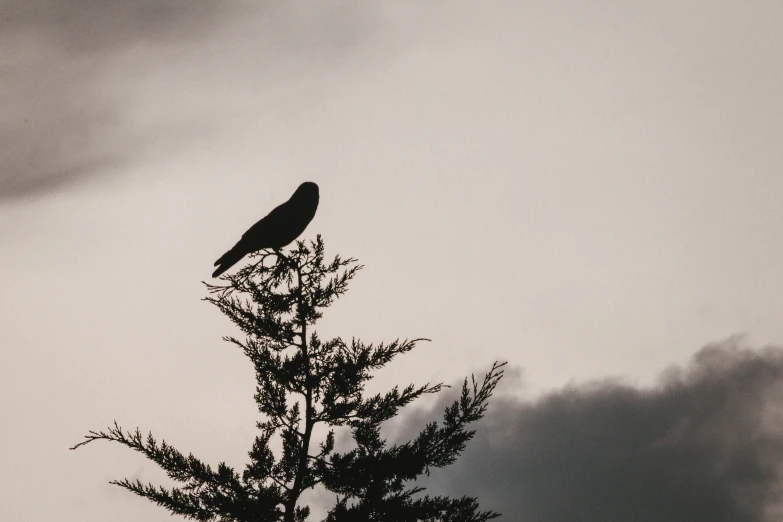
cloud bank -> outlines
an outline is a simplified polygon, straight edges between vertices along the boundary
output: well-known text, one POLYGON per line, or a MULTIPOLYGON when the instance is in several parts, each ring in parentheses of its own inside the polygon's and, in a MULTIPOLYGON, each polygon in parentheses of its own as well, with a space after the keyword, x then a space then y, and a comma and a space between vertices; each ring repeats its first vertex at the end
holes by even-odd
MULTIPOLYGON (((641 389, 612 380, 569 386, 531 403, 508 397, 495 398, 473 441, 469 443, 465 454, 452 466, 435 472, 423 482, 429 493, 478 496, 482 508, 502 512, 504 520, 534 522, 578 521, 583 522, 761 522, 780 520, 783 450, 783 350, 774 347, 761 350, 740 348, 735 340, 705 348, 695 355, 689 368, 666 370, 657 388, 641 389)), ((436 418, 449 401, 445 400, 429 413, 419 412, 406 419, 402 441, 414 436, 428 419, 436 418)))
POLYGON ((0 91, 0 201, 49 191, 113 166, 122 165, 133 153, 122 131, 122 105, 108 96, 100 86, 101 74, 123 50, 132 45, 142 43, 153 47, 193 41, 202 38, 225 19, 228 9, 220 2, 172 0, 165 1, 141 0, 130 2, 119 0, 88 1, 76 0, 0 0, 0 43, 3 53, 0 69, 3 79, 0 91))
POLYGON ((269 85, 286 85, 300 75, 317 87, 321 83, 311 78, 341 59, 362 54, 376 34, 385 35, 386 20, 376 7, 341 0, 323 6, 305 2, 218 2, 210 0, 87 0, 0 0, 0 44, 4 52, 1 59, 0 112, 0 201, 46 193, 77 181, 140 162, 148 147, 165 149, 166 153, 177 146, 195 146, 189 138, 204 131, 199 126, 224 129, 231 122, 233 106, 243 114, 269 85))

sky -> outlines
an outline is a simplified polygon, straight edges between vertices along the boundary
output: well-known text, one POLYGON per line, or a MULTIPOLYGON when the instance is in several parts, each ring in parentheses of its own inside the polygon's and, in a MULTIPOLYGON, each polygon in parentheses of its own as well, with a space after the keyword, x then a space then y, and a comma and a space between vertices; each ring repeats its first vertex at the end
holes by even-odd
MULTIPOLYGON (((106 443, 68 451, 87 431, 118 423, 152 433, 208 462, 243 466, 254 436, 253 367, 221 337, 237 334, 232 324, 203 299, 213 263, 251 225, 308 180, 320 184, 320 208, 302 239, 323 235, 328 253, 356 257, 365 267, 317 328, 321 336, 357 337, 367 342, 422 337, 433 339, 380 371, 370 390, 381 391, 400 381, 460 383, 467 374, 487 372, 495 360, 508 361, 508 371, 462 460, 440 472, 432 491, 479 496, 481 507, 504 512, 504 520, 767 521, 779 517, 783 434, 779 409, 783 363, 783 236, 780 232, 783 152, 783 3, 772 0, 746 2, 644 1, 366 1, 298 2, 173 0, 0 0, 0 323, 0 442, 0 517, 4 520, 171 520, 167 512, 107 482, 124 477, 167 483, 162 472, 126 448, 106 443)), ((405 411, 393 426, 397 437, 411 436, 456 397, 454 388, 405 411)))

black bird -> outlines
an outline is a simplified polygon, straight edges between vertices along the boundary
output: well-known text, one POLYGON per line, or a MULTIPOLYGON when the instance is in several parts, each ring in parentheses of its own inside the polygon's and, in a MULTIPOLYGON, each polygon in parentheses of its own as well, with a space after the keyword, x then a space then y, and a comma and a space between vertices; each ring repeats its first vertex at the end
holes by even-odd
POLYGON ((227 252, 214 263, 218 267, 212 275, 213 279, 217 277, 239 261, 247 254, 266 248, 278 249, 291 243, 303 232, 314 216, 319 202, 319 190, 317 184, 310 182, 304 182, 297 189, 289 200, 274 209, 245 232, 240 240, 227 252))

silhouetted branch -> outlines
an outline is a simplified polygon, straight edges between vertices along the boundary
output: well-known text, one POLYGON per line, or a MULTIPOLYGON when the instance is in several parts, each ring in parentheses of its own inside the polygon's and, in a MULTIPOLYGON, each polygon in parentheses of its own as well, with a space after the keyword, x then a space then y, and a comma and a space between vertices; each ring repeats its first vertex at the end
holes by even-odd
MULTIPOLYGON (((472 374, 470 386, 465 378, 460 398, 445 410, 442 425, 428 423, 417 437, 407 443, 389 446, 380 435, 381 425, 419 397, 448 388, 444 383, 396 386, 383 393, 365 396, 365 388, 375 372, 399 355, 411 352, 424 337, 368 345, 353 337, 348 343, 339 337, 323 340, 311 329, 326 308, 347 291, 349 283, 362 267, 353 258, 325 260, 322 237, 307 244, 299 240, 290 252, 265 249, 250 255, 253 262, 220 279, 224 284, 205 284, 209 293, 205 300, 217 306, 245 335, 245 339, 228 336, 223 339, 241 350, 254 366, 256 383, 254 398, 262 419, 255 424, 259 431, 248 454, 250 460, 241 475, 221 462, 215 471, 192 455, 185 456, 162 440, 159 444, 151 435, 123 431, 116 422, 106 431, 92 431, 71 450, 97 440, 113 440, 143 454, 182 486, 169 489, 126 479, 112 482, 173 512, 195 520, 304 522, 310 509, 296 505, 304 491, 319 484, 338 495, 325 521, 440 521, 483 522, 499 515, 491 511, 480 512, 475 498, 412 497, 424 490, 413 482, 432 468, 452 464, 476 432, 467 426, 481 419, 506 365, 495 362, 480 384, 472 374), (344 453, 335 453, 335 431, 338 426, 349 426, 356 447, 344 453), (330 427, 325 439, 317 442, 312 439, 318 422, 330 427), (270 444, 280 440, 280 451, 275 455, 270 444), (275 255, 275 263, 265 262, 275 255)), ((237 259, 228 254, 218 271, 222 271, 237 259)))

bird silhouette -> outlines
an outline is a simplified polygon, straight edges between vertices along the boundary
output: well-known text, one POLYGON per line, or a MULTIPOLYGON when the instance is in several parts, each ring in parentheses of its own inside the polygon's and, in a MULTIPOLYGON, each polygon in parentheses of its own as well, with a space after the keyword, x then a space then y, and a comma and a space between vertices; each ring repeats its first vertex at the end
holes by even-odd
POLYGON ((289 200, 275 208, 271 212, 248 229, 234 246, 216 261, 214 265, 218 267, 212 275, 213 279, 219 276, 239 261, 247 254, 266 248, 278 249, 291 243, 303 232, 314 216, 319 202, 319 189, 316 183, 310 182, 304 182, 297 189, 289 200))

